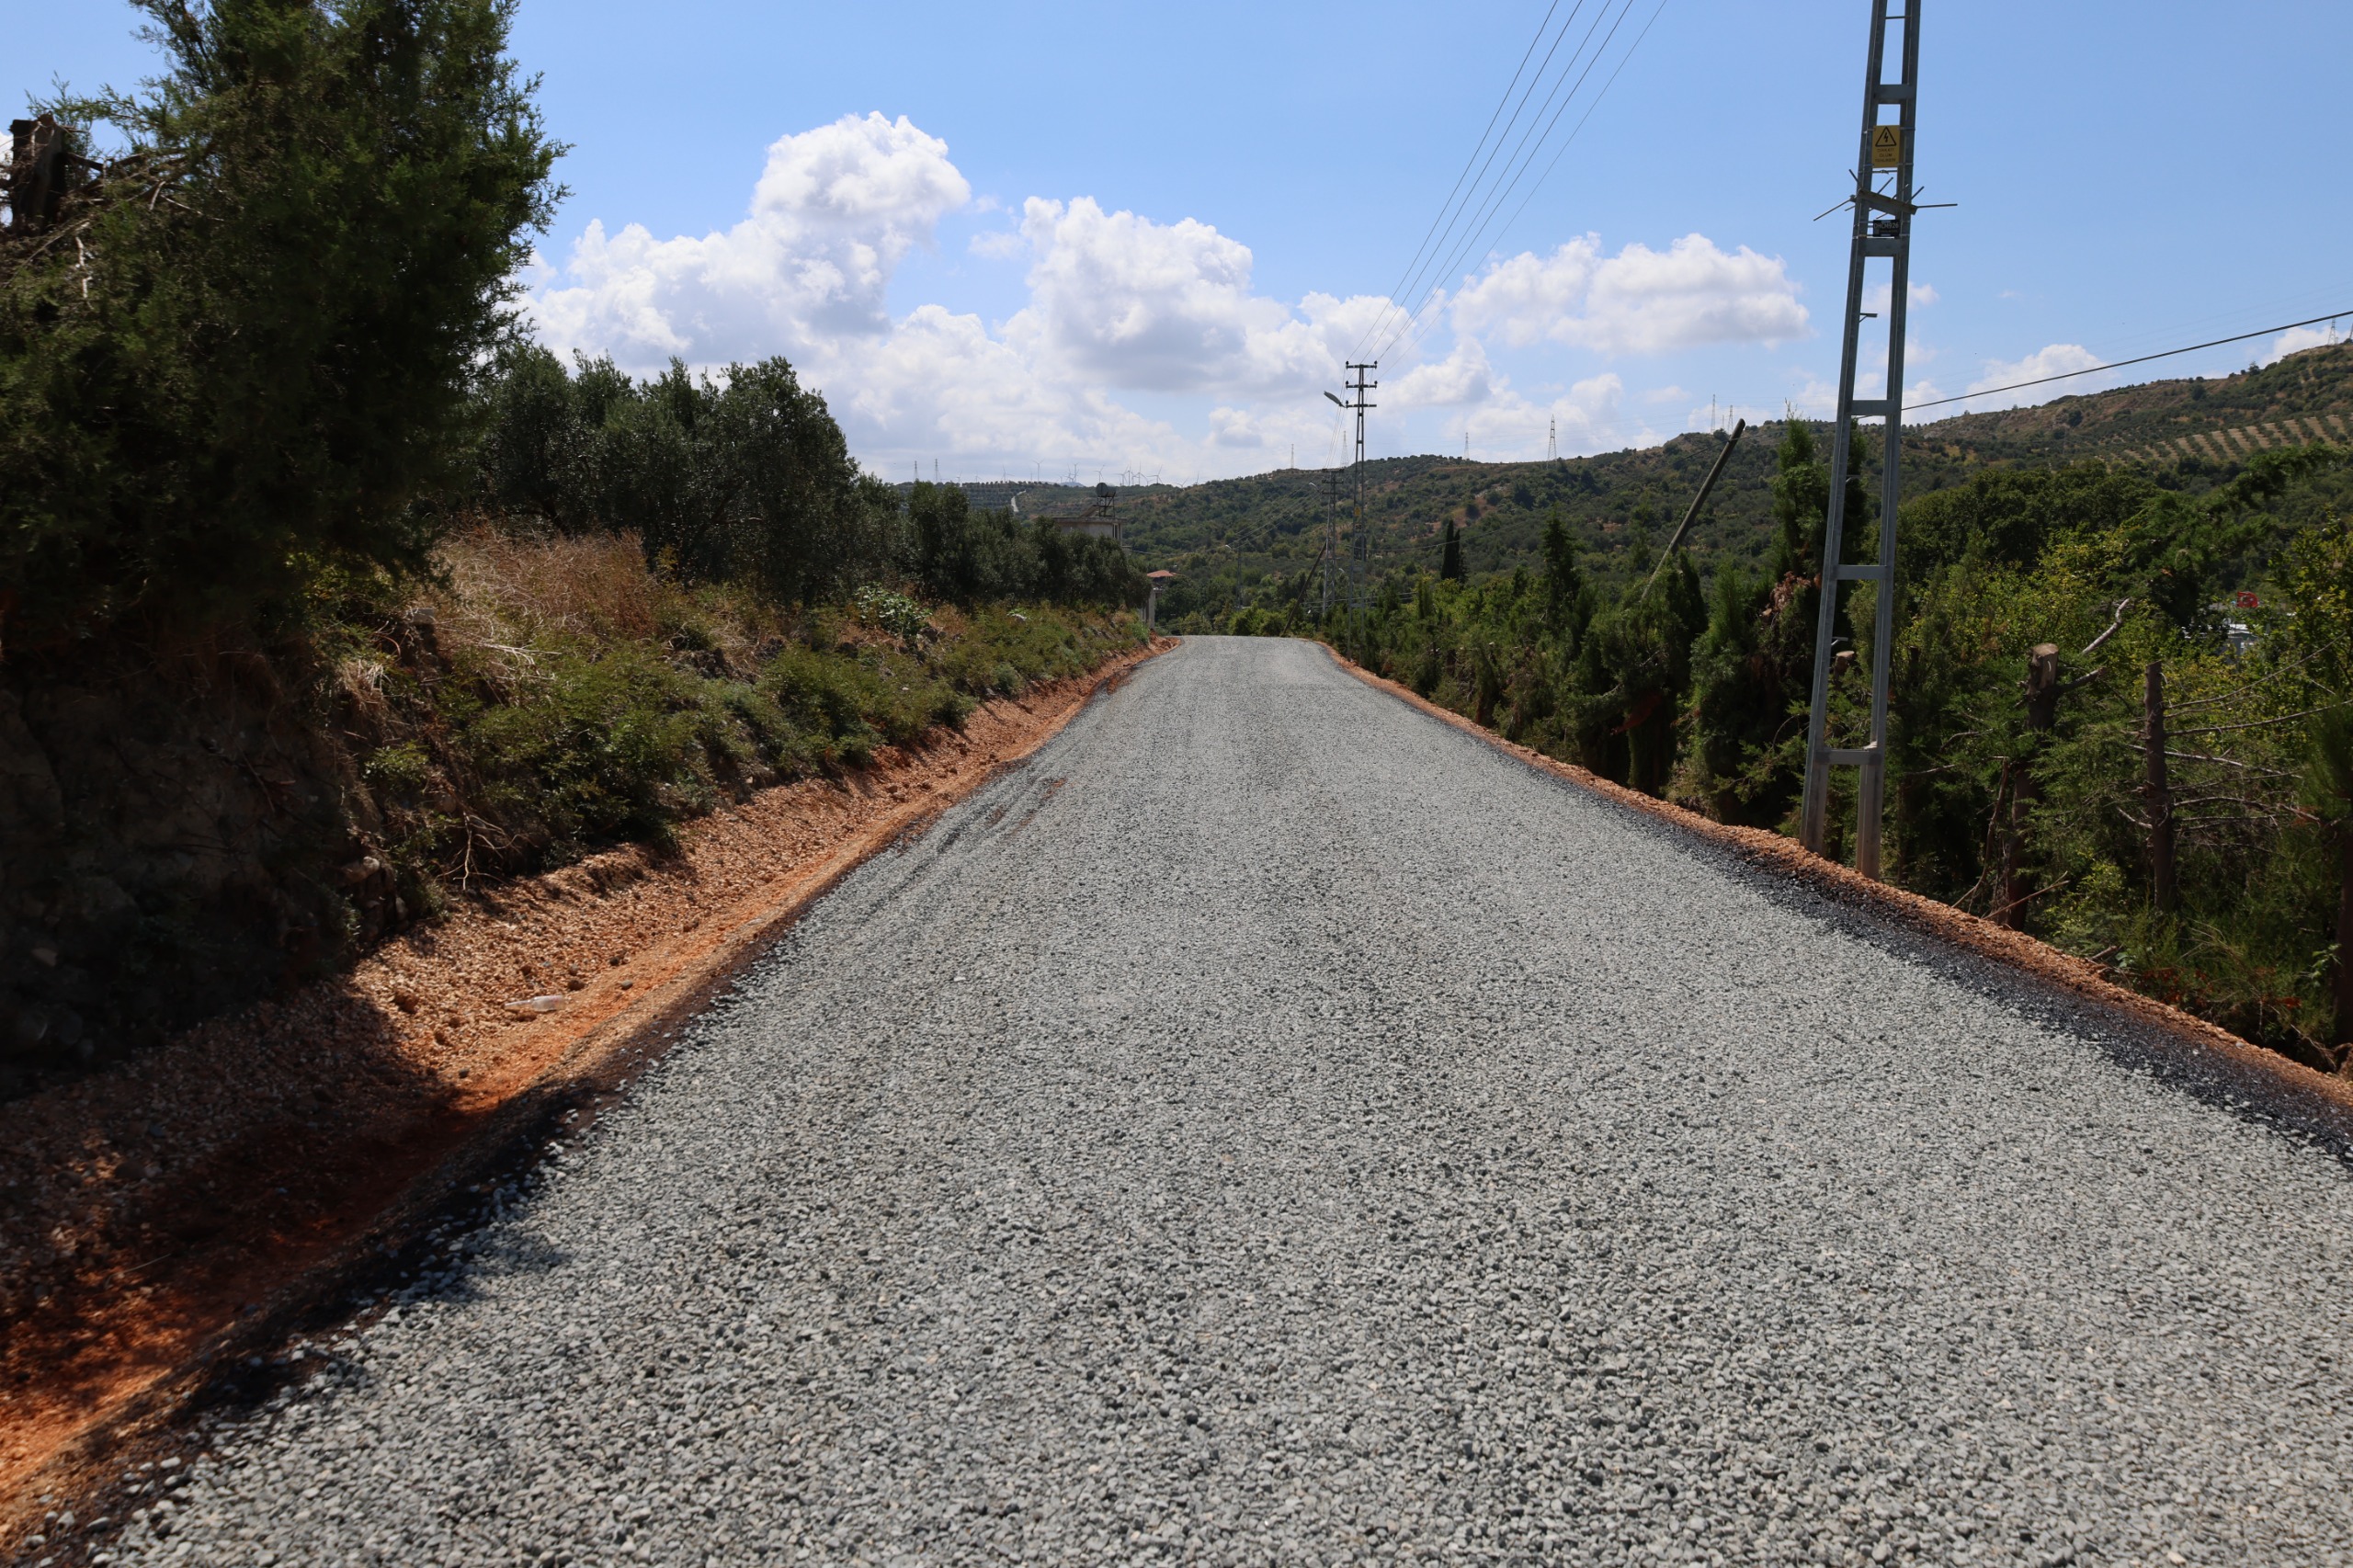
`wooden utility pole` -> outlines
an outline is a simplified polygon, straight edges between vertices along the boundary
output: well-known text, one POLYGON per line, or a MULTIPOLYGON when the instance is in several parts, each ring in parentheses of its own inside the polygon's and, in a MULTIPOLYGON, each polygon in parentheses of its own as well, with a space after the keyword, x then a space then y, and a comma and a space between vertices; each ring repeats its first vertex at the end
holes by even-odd
POLYGON ((1680 547, 1745 429, 1745 423, 1743 419, 1736 424, 1728 439, 1719 450, 1698 492, 1661 555, 1645 586, 1646 593, 1677 549, 1680 547))

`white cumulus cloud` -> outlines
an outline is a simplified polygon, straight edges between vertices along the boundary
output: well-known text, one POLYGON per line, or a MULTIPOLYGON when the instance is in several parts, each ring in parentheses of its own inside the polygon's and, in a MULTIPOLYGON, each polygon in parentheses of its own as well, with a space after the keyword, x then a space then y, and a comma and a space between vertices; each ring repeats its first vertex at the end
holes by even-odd
POLYGON ((1387 395, 1390 403, 1400 410, 1473 404, 1486 401, 1494 392, 1494 375, 1483 347, 1476 337, 1461 337, 1445 359, 1418 366, 1392 382, 1387 395))
POLYGON ((1465 423, 1472 438, 1472 456, 1484 460, 1513 461, 1542 457, 1548 439, 1555 439, 1563 453, 1589 452, 1643 443, 1656 438, 1645 424, 1630 429, 1621 418, 1625 384, 1615 372, 1607 372, 1579 381, 1544 401, 1535 401, 1505 387, 1470 412, 1465 423))
POLYGON ((1032 302, 1007 325, 1008 336, 1029 338, 1074 371, 1114 387, 1159 392, 1287 388, 1306 392, 1338 380, 1338 363, 1316 328, 1282 303, 1251 290, 1252 254, 1246 246, 1192 219, 1165 225, 1124 210, 1107 213, 1092 198, 1063 203, 1032 197, 1025 205, 1022 231, 1036 255, 1029 278, 1032 302))
POLYGON ((1490 333, 1507 345, 1520 347, 1543 340, 1613 354, 1653 355, 1712 345, 1782 343, 1803 335, 1809 318, 1783 261, 1741 246, 1730 253, 1695 233, 1657 252, 1637 242, 1607 257, 1596 234, 1570 241, 1545 257, 1528 252, 1493 264, 1455 296, 1451 315, 1458 331, 1490 333))
POLYGON ((729 231, 658 241, 638 223, 609 235, 600 221, 589 223, 555 283, 534 297, 532 313, 551 344, 610 354, 627 368, 650 370, 674 356, 699 364, 749 359, 804 348, 816 339, 887 332, 886 293, 893 270, 915 244, 930 241, 939 219, 970 200, 970 186, 949 159, 947 143, 900 119, 870 113, 782 138, 771 146, 747 216, 729 231))
MULTIPOLYGON (((1866 287, 1863 309, 1875 312, 1886 312, 1892 300, 1893 292, 1892 283, 1881 281, 1866 287)), ((1907 290, 1907 298, 1912 308, 1921 308, 1937 304, 1941 297, 1931 284, 1921 282, 1910 284, 1907 290)))
MULTIPOLYGON (((1987 361, 1983 373, 1970 382, 1965 391, 1972 394, 2093 369, 2105 363, 2082 345, 2054 343, 2016 361, 1987 361)), ((2062 392, 2036 385, 1983 399, 1973 397, 1965 406, 1971 410, 2039 403, 2062 392)), ((2078 380, 2063 391, 2074 392, 2094 390, 2107 383, 2103 378, 2094 377, 2078 380)))
MULTIPOLYGON (((895 477, 938 458, 949 474, 1042 467, 1228 473, 1285 461, 1338 461, 1347 425, 1316 394, 1342 385, 1346 362, 1392 334, 1395 309, 1384 298, 1312 291, 1293 301, 1257 291, 1250 246, 1197 219, 1165 222, 1083 196, 1007 204, 975 194, 942 140, 904 119, 869 112, 777 140, 738 222, 702 234, 659 238, 639 224, 586 223, 559 263, 533 266, 529 310, 541 339, 557 351, 609 355, 632 373, 652 374, 674 358, 703 369, 783 354, 827 400, 861 460, 895 477), (1022 264, 1026 295, 1005 320, 892 298, 910 253, 937 244, 945 219, 1011 213, 962 242, 961 249, 989 264, 1022 264)), ((1595 375, 1542 402, 1515 391, 1486 347, 1554 344, 1607 354, 1648 354, 1722 343, 1769 343, 1804 335, 1807 316, 1782 261, 1688 234, 1660 252, 1636 244, 1607 256, 1595 237, 1495 262, 1437 312, 1453 329, 1426 361, 1415 341, 1384 352, 1374 447, 1424 439, 1395 421, 1454 409, 1480 449, 1540 453, 1552 423, 1565 452, 1622 443, 1620 378, 1595 375)))
POLYGON ((2347 340, 2333 325, 2328 328, 2301 327, 2290 328, 2278 338, 2264 354, 2260 363, 2268 365, 2295 353, 2316 347, 2334 346, 2347 340))

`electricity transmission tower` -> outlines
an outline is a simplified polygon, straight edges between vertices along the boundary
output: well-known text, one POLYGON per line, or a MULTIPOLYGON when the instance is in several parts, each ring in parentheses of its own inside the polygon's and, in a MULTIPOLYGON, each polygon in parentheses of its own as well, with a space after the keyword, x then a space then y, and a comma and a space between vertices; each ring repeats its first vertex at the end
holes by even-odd
POLYGON ((1914 217, 1914 142, 1921 0, 1905 0, 1905 11, 1891 16, 1891 0, 1874 0, 1855 187, 1840 383, 1833 442, 1802 819, 1803 844, 1818 855, 1825 846, 1831 767, 1859 767, 1856 845, 1858 870, 1876 880, 1881 874, 1881 830, 1886 771, 1886 734, 1893 601, 1909 245, 1914 217), (1861 748, 1833 748, 1827 733, 1827 708, 1841 587, 1848 582, 1875 584, 1869 739, 1861 748), (1845 529, 1855 420, 1881 418, 1880 535, 1874 563, 1847 564, 1845 529), (1864 400, 1855 395, 1868 266, 1878 259, 1889 262, 1884 396, 1864 400), (1890 21, 1900 25, 1900 78, 1888 80, 1890 21), (1892 190, 1880 187, 1892 174, 1892 190), (1881 122, 1889 108, 1897 118, 1881 122))
POLYGON ((1345 384, 1354 394, 1353 401, 1344 401, 1327 391, 1324 395, 1337 405, 1355 414, 1355 446, 1353 514, 1350 551, 1350 608, 1361 608, 1363 580, 1369 558, 1363 515, 1363 468, 1365 452, 1366 412, 1375 406, 1365 400, 1366 392, 1378 388, 1379 382, 1366 381, 1365 372, 1378 368, 1378 361, 1362 363, 1349 362, 1345 367, 1354 373, 1354 381, 1345 384))
POLYGON ((1326 470, 1323 476, 1327 509, 1327 520, 1320 565, 1323 581, 1322 612, 1328 615, 1333 600, 1333 578, 1335 570, 1339 566, 1339 514, 1338 506, 1342 479, 1339 470, 1326 470))

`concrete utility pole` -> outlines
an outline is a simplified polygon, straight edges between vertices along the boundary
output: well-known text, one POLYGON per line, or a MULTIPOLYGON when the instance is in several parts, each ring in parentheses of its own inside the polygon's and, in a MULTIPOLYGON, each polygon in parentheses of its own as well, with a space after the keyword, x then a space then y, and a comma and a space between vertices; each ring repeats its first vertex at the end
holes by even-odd
POLYGON ((1714 460, 1691 504, 1661 554, 1646 585, 1646 592, 1684 540, 1745 431, 1744 420, 1735 426, 1714 460))
POLYGON ((1860 767, 1856 842, 1858 870, 1875 879, 1881 876, 1881 830, 1885 783, 1886 724, 1894 593, 1904 364, 1911 227, 1918 210, 1913 199, 1920 0, 1906 0, 1906 10, 1891 16, 1891 0, 1873 0, 1855 195, 1839 392, 1833 444, 1802 818, 1804 846, 1819 855, 1826 843, 1829 770, 1834 765, 1860 767), (1869 743, 1859 748, 1833 748, 1827 737, 1828 692, 1841 585, 1858 580, 1876 584, 1869 743), (1880 540, 1876 563, 1845 563, 1846 499, 1852 458, 1850 435, 1856 419, 1883 419, 1880 540), (1859 400, 1856 388, 1868 265, 1878 258, 1889 261, 1885 396, 1859 400), (1900 79, 1887 80, 1890 20, 1901 24, 1900 79), (1881 179, 1892 174, 1893 191, 1880 190, 1881 179))
POLYGON ((1367 403, 1364 393, 1378 387, 1378 381, 1367 381, 1365 372, 1378 368, 1378 361, 1363 363, 1348 362, 1345 367, 1355 374, 1354 381, 1346 384, 1354 394, 1353 401, 1345 401, 1328 392, 1324 395, 1339 406, 1355 414, 1355 447, 1353 517, 1350 559, 1352 576, 1350 600, 1352 608, 1361 608, 1364 573, 1370 559, 1364 528, 1363 510, 1363 468, 1365 453, 1366 412, 1376 405, 1367 403))

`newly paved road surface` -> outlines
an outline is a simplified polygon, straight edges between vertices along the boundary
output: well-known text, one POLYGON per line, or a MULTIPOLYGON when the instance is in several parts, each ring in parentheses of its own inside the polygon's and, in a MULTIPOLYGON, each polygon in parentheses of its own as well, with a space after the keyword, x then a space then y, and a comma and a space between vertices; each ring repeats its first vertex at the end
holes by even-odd
POLYGON ((1349 678, 1308 644, 1205 639, 1147 665, 1032 760, 843 885, 621 1107, 469 1233, 381 1319, 322 1346, 313 1379, 229 1417, 112 1551, 120 1563, 1850 1562, 2322 1563, 2353 1562, 2353 1211, 2346 1166, 2315 1139, 2275 1124, 2225 1073, 2189 1083, 2156 1051, 1995 971, 1754 876, 1686 838, 1544 777, 1349 678))

